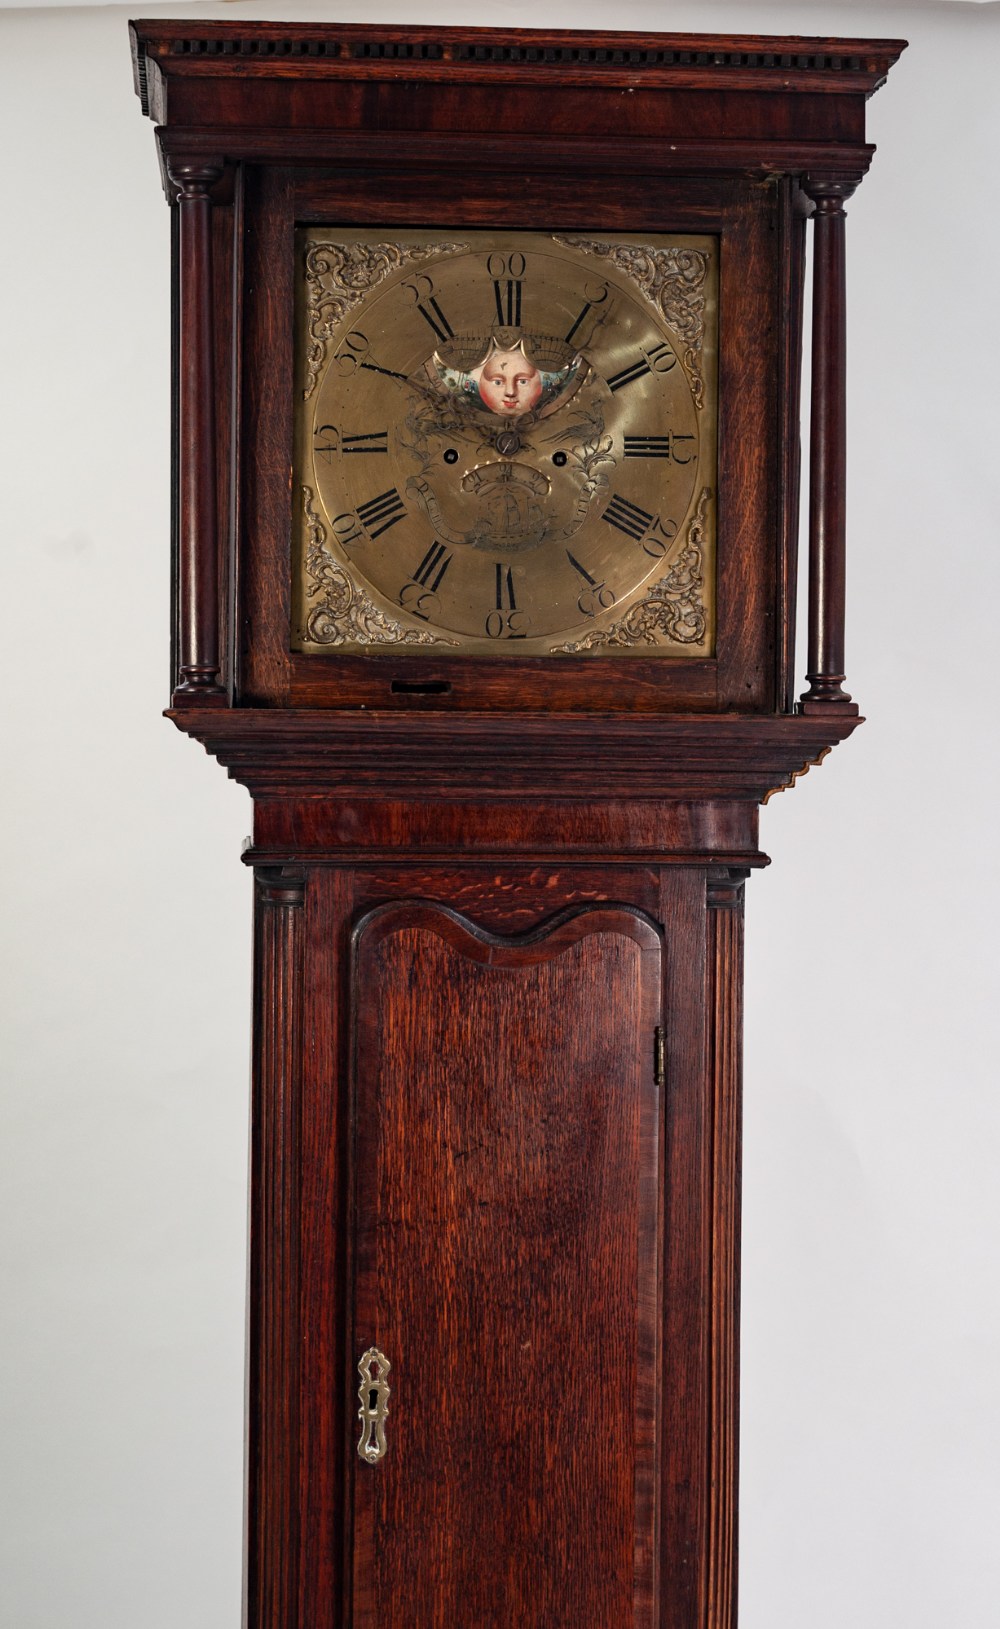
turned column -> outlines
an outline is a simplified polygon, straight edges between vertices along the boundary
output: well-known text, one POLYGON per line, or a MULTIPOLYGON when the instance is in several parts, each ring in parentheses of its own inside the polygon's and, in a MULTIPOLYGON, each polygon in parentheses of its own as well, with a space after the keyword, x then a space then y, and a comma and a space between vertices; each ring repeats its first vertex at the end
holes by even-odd
POLYGON ((800 699, 800 711, 811 712, 818 706, 848 706, 857 711, 843 687, 845 675, 846 521, 846 318, 845 199, 853 193, 857 181, 808 175, 803 181, 804 191, 815 202, 813 256, 812 366, 809 502, 809 593, 807 689, 800 699))
POLYGON ((178 461, 179 551, 178 566, 179 636, 177 700, 185 705, 201 701, 217 702, 226 695, 220 683, 219 630, 219 550, 217 500, 214 366, 211 187, 222 175, 222 165, 173 159, 169 165, 170 180, 178 187, 179 235, 179 302, 178 461))

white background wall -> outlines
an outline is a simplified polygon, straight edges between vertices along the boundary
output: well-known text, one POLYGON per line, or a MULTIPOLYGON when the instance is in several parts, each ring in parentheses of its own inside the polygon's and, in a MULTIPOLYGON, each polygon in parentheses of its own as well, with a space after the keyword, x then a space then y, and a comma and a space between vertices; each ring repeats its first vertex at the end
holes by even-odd
MULTIPOLYGON (((356 0, 338 15, 372 20, 907 36, 913 44, 869 109, 878 159, 850 207, 851 389, 849 680, 870 722, 762 819, 774 866, 748 884, 742 1576, 742 1629, 996 1629, 1000 1591, 1000 1315, 997 1308, 996 749, 999 331, 997 313, 1000 8, 990 5, 684 4, 393 0, 363 9, 356 0)), ((0 445, 3 491, 3 998, 6 1008, 0 1175, 2 1390, 0 1394, 0 1624, 11 1629, 236 1629, 239 1622, 250 884, 237 855, 250 821, 247 795, 165 722, 168 607, 168 213, 159 190, 152 131, 132 93, 123 8, 0 12, 3 222, 0 445)), ((224 16, 337 17, 321 7, 235 3, 224 16)), ((194 5, 165 14, 218 15, 194 5)))

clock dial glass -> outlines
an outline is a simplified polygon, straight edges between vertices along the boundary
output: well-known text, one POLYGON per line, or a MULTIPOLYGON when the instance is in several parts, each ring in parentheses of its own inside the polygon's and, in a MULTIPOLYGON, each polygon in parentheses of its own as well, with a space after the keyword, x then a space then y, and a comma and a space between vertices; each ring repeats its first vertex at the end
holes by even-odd
POLYGON ((513 233, 373 232, 308 228, 297 235, 300 282, 296 432, 293 648, 312 654, 406 646, 439 654, 701 656, 713 653, 714 618, 717 300, 717 240, 705 236, 587 237, 513 233))

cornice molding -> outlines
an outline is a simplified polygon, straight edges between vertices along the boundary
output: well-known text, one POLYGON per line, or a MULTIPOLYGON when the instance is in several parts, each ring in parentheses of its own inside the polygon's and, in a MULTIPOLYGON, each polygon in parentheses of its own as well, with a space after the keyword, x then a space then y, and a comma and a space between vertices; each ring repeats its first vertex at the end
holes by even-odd
POLYGON ((549 82, 715 89, 725 87, 780 91, 849 91, 870 96, 883 82, 905 45, 899 40, 839 40, 798 36, 578 33, 572 40, 548 31, 433 28, 411 30, 357 25, 313 25, 152 19, 131 23, 135 86, 145 112, 164 122, 149 81, 150 62, 165 77, 200 74, 345 77, 362 71, 368 80, 382 72, 394 79, 411 77, 471 80, 492 75, 498 67, 524 73, 527 83, 549 82))
POLYGON ((757 803, 789 785, 849 735, 862 720, 852 716, 709 715, 658 717, 654 715, 465 713, 427 710, 394 713, 184 708, 166 713, 179 729, 195 738, 256 797, 410 797, 440 799, 477 796, 530 802, 554 798, 681 799, 735 799, 757 803))
MULTIPOLYGON (((609 137, 589 159, 591 172, 609 175, 675 175, 736 174, 764 178, 775 175, 845 173, 858 183, 869 169, 875 150, 873 144, 761 139, 752 142, 735 139, 645 139, 640 143, 629 137, 609 137)), ((289 131, 263 127, 241 126, 225 130, 221 143, 229 162, 328 164, 391 171, 463 171, 497 165, 496 145, 487 134, 454 136, 429 131, 409 132, 402 147, 398 131, 362 132, 342 129, 289 131)), ((560 173, 579 160, 582 137, 551 136, 542 145, 533 134, 504 139, 504 167, 509 170, 529 165, 533 170, 560 173)), ((216 157, 221 147, 218 128, 179 127, 157 131, 159 144, 167 163, 216 157)))

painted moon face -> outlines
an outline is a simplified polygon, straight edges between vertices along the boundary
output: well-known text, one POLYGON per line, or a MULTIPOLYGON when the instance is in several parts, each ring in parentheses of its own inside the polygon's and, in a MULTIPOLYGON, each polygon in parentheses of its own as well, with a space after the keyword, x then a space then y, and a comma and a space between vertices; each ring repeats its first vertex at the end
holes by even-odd
POLYGON ((490 411, 509 417, 518 416, 532 409, 542 395, 543 386, 541 372, 526 356, 522 346, 512 351, 494 350, 488 360, 473 372, 472 377, 477 381, 480 399, 490 411))
POLYGON ((578 354, 557 370, 538 367, 523 338, 508 346, 493 342, 486 356, 468 371, 449 366, 436 351, 431 359, 428 370, 439 387, 501 418, 520 418, 529 413, 537 417, 547 416, 565 403, 590 371, 583 357, 578 354))

